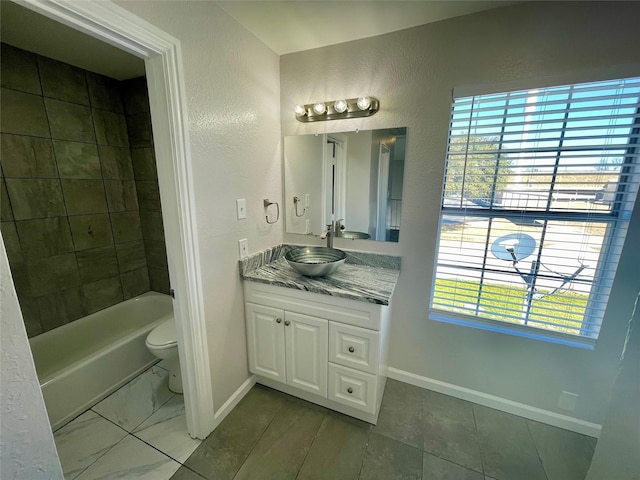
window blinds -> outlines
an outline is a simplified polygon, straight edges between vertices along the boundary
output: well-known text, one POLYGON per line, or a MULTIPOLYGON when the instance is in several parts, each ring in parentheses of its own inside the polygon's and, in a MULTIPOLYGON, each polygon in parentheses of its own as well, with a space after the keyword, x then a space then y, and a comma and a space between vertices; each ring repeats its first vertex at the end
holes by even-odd
POLYGON ((441 210, 438 247, 431 301, 431 315, 537 328, 556 334, 596 339, 638 188, 640 120, 640 77, 619 80, 525 90, 455 99, 452 107, 441 210))

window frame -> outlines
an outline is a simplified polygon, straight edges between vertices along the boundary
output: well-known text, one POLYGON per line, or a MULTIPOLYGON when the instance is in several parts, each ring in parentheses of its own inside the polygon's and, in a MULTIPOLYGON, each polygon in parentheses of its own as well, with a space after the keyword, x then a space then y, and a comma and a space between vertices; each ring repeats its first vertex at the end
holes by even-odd
MULTIPOLYGON (((637 137, 640 133, 640 100, 635 105, 637 115, 631 125, 612 208, 608 211, 573 212, 569 211, 554 211, 550 209, 555 177, 548 187, 548 199, 545 209, 514 209, 492 208, 499 185, 497 181, 500 156, 496 159, 494 176, 491 188, 489 206, 470 208, 463 206, 464 197, 461 192, 461 206, 445 205, 446 182, 453 136, 467 138, 467 146, 472 135, 470 126, 464 135, 454 134, 453 124, 456 100, 461 99, 475 101, 476 97, 495 93, 453 96, 451 109, 439 219, 428 318, 432 320, 541 340, 588 349, 595 347, 607 306, 631 214, 638 200, 636 191, 628 191, 627 183, 632 176, 638 184, 638 159, 640 152, 640 142, 637 137), (590 292, 580 334, 572 334, 528 325, 529 317, 521 324, 487 318, 434 308, 439 267, 448 265, 438 261, 445 217, 459 217, 463 219, 474 217, 490 220, 487 232, 491 232, 491 222, 497 218, 509 218, 542 220, 546 228, 549 221, 559 220, 579 223, 586 222, 607 224, 596 270, 597 274, 590 283, 593 287, 590 292), (602 311, 594 322, 593 305, 601 300, 607 298, 602 311), (599 267, 613 260, 617 262, 614 270, 599 267), (590 334, 585 330, 585 326, 597 325, 598 331, 590 334), (636 196, 632 204, 628 199, 629 195, 636 196)), ((552 177, 558 173, 562 151, 562 139, 567 128, 567 114, 563 121, 561 129, 554 129, 562 133, 559 146, 549 152, 557 154, 552 177)), ((482 268, 466 267, 480 272, 481 278, 478 290, 478 300, 481 294, 488 252, 486 248, 482 259, 482 268)), ((563 85, 558 83, 546 86, 526 87, 504 92, 505 98, 517 91, 550 88, 563 85)), ((595 82, 606 82, 606 80, 573 82, 571 90, 578 85, 595 82)), ((537 273, 533 282, 534 287, 537 280, 546 275, 537 273)), ((498 142, 501 146, 505 135, 503 130, 498 142)), ((618 79, 639 77, 635 74, 618 79)), ((457 264, 453 268, 465 268, 457 264)), ((488 234, 485 246, 489 245, 488 234)))

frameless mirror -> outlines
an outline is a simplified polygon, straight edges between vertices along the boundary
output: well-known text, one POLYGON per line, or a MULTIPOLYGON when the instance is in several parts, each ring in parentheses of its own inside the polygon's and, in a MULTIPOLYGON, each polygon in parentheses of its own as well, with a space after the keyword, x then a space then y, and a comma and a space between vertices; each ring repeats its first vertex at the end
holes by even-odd
POLYGON ((319 235, 333 221, 339 221, 342 228, 337 235, 346 238, 397 242, 399 238, 406 138, 406 127, 365 131, 293 136, 284 136, 284 157, 286 232, 296 234, 319 235))

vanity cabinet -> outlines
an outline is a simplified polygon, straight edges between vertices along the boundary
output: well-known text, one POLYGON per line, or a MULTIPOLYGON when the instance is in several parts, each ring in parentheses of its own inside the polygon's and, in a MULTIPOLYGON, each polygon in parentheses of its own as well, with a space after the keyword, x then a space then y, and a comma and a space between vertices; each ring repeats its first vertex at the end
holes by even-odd
POLYGON ((328 321, 326 320, 253 303, 246 302, 246 313, 249 363, 251 372, 311 393, 326 397, 327 393, 327 363, 328 321))
POLYGON ((389 306, 254 282, 244 281, 249 367, 259 383, 374 424, 377 420, 387 373, 389 306))

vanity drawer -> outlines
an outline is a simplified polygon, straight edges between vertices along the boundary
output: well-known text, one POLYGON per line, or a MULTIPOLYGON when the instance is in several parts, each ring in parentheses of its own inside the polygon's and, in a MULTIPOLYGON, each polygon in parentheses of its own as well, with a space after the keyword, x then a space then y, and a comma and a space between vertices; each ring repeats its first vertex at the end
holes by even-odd
POLYGON ((375 414, 376 410, 376 405, 377 377, 372 375, 341 366, 329 363, 329 379, 328 398, 339 403, 365 412, 375 414))
POLYGON ((379 342, 379 333, 375 331, 333 322, 329 323, 329 361, 334 363, 370 373, 376 374, 378 370, 379 342))

